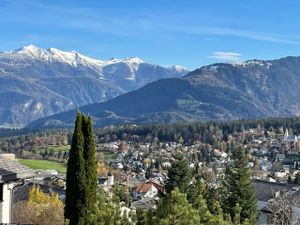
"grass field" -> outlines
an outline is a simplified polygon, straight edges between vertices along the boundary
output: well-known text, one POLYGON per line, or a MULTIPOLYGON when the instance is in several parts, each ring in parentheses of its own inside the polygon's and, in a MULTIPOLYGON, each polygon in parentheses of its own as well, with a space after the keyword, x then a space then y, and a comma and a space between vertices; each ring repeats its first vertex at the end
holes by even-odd
POLYGON ((60 152, 58 151, 67 152, 70 150, 70 145, 62 146, 64 145, 59 146, 61 145, 49 145, 48 147, 44 148, 40 148, 36 149, 39 151, 46 150, 50 151, 53 150, 55 152, 60 152))
POLYGON ((63 163, 54 162, 54 161, 43 160, 39 160, 23 159, 18 159, 18 163, 19 162, 24 165, 36 170, 41 169, 45 170, 48 169, 53 169, 58 171, 61 173, 66 173, 66 168, 63 163))
POLYGON ((113 160, 117 158, 117 154, 114 154, 108 151, 100 151, 100 153, 104 156, 102 157, 106 160, 113 160))

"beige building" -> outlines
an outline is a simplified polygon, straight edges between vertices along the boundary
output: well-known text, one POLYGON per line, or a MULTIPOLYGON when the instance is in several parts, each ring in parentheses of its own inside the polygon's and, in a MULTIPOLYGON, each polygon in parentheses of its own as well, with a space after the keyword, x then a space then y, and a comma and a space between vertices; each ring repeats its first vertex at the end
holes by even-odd
POLYGON ((300 152, 300 141, 296 141, 294 144, 294 147, 295 151, 300 152))
POLYGON ((13 198, 13 194, 14 188, 22 184, 22 180, 29 177, 33 177, 33 171, 17 162, 13 154, 0 154, 0 224, 7 224, 12 223, 12 214, 13 198))

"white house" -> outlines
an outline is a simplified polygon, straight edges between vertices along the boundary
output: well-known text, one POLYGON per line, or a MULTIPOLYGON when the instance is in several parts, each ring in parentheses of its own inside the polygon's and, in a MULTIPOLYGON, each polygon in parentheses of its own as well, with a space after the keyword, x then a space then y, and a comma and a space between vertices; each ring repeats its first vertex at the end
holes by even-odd
POLYGON ((110 170, 107 177, 108 179, 108 185, 112 186, 113 184, 114 186, 114 176, 111 172, 110 170))
POLYGON ((153 198, 157 197, 159 193, 164 193, 164 189, 162 185, 156 183, 151 181, 147 181, 143 183, 141 183, 139 184, 134 187, 133 191, 133 195, 134 199, 147 198, 153 198))
POLYGON ((22 184, 22 180, 29 177, 33 177, 33 171, 26 167, 18 163, 14 158, 14 154, 0 154, 0 224, 6 224, 12 223, 12 221, 13 191, 15 187, 22 184))
POLYGON ((110 186, 114 185, 114 175, 110 172, 109 171, 107 178, 106 177, 102 177, 98 179, 98 181, 101 186, 110 186))

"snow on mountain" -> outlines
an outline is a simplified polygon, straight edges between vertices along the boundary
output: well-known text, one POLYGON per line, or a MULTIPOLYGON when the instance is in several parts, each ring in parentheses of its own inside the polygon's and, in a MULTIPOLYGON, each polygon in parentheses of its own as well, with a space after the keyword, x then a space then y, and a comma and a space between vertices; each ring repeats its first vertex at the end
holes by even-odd
POLYGON ((17 55, 23 56, 27 56, 45 61, 57 61, 69 64, 75 67, 81 65, 88 66, 101 67, 113 64, 120 63, 125 63, 131 66, 135 69, 137 69, 138 65, 145 62, 143 60, 137 57, 122 59, 118 59, 114 58, 110 60, 104 61, 91 58, 83 55, 73 50, 71 51, 63 51, 59 49, 55 48, 51 48, 47 49, 40 48, 34 45, 29 45, 18 49, 14 51, 4 52, 7 53, 11 53, 17 55))
POLYGON ((32 45, 28 45, 16 50, 12 52, 6 52, 8 53, 12 53, 13 55, 17 55, 25 57, 29 57, 37 59, 44 61, 56 61, 68 64, 76 67, 80 65, 86 66, 101 67, 102 67, 105 62, 100 60, 93 59, 83 55, 73 50, 74 51, 64 51, 54 48, 45 49, 32 45))
MULTIPOLYGON (((217 63, 199 68, 191 72, 182 78, 164 79, 159 80, 141 88, 137 91, 128 93, 111 100, 104 103, 89 105, 80 108, 81 111, 93 115, 94 126, 105 126, 113 124, 125 124, 129 123, 136 124, 166 123, 202 121, 209 121, 232 120, 246 118, 285 117, 299 116, 300 112, 300 57, 289 57, 267 61, 259 60, 252 60, 237 64, 227 63, 217 63)), ((76 111, 74 110, 42 119, 33 123, 31 127, 37 128, 45 125, 54 120, 66 126, 74 125, 74 121, 70 120, 76 111)), ((144 68, 145 64, 140 64, 139 70, 144 68)))
MULTIPOLYGON (((43 49, 31 44, 32 45, 25 46, 14 51, 7 51, 3 52, 6 56, 15 57, 29 57, 36 60, 40 60, 46 62, 58 62, 67 64, 76 67, 81 66, 90 67, 96 69, 101 73, 103 68, 104 67, 116 64, 120 64, 125 64, 130 67, 130 71, 132 72, 132 76, 127 77, 126 79, 132 80, 136 79, 134 74, 138 69, 141 64, 147 64, 143 60, 137 57, 122 59, 113 58, 109 60, 100 60, 91 58, 83 55, 73 50, 71 51, 63 51, 59 49, 55 48, 43 49)), ((188 69, 180 65, 176 65, 166 68, 170 71, 181 73, 187 73, 188 69)), ((111 68, 110 71, 114 73, 118 66, 117 65, 115 69, 111 68)), ((152 66, 158 66, 157 64, 152 66)))
POLYGON ((268 61, 256 60, 247 60, 249 61, 241 62, 232 62, 228 63, 230 64, 237 67, 248 67, 256 65, 259 66, 266 66, 267 69, 269 69, 272 64, 272 63, 268 61))
POLYGON ((29 45, 18 49, 13 52, 7 52, 10 53, 14 53, 18 54, 25 55, 35 58, 42 58, 46 56, 47 56, 46 50, 45 50, 33 45, 29 45))
POLYGON ((67 51, 62 51, 58 49, 54 48, 51 48, 46 51, 50 53, 50 59, 51 59, 67 63, 76 67, 79 65, 90 66, 100 67, 103 65, 103 61, 93 59, 85 56, 75 51, 65 52, 67 51))
POLYGON ((74 51, 65 51, 55 48, 44 49, 33 45, 28 45, 13 51, 8 51, 0 52, 0 99, 4 99, 0 104, 0 109, 6 109, 0 112, 0 125, 4 123, 11 124, 26 124, 38 118, 67 110, 88 104, 95 103, 104 102, 124 93, 137 89, 149 83, 163 78, 180 77, 185 75, 188 71, 176 66, 175 69, 167 68, 157 65, 150 64, 137 57, 122 59, 100 60, 91 58, 74 51))
POLYGON ((174 66, 169 67, 170 69, 176 71, 180 73, 188 71, 188 69, 186 67, 178 65, 174 65, 174 66))
MULTIPOLYGON (((122 80, 126 81, 134 82, 138 79, 139 87, 149 82, 162 78, 183 76, 189 72, 185 67, 177 65, 165 68, 158 65, 152 65, 137 57, 122 59, 113 58, 109 60, 100 60, 91 58, 83 55, 73 50, 71 51, 65 51, 55 48, 44 49, 33 45, 28 45, 13 51, 0 52, 0 59, 6 59, 1 62, 2 64, 12 62, 15 64, 24 62, 27 64, 28 59, 41 61, 45 63, 60 63, 69 65, 75 68, 80 67, 84 67, 89 68, 94 71, 98 79, 109 80, 114 84, 118 81, 122 80), (157 71, 152 74, 151 70, 157 71)), ((120 87, 126 91, 136 89, 137 87, 132 88, 120 87)), ((0 65, 0 71, 6 72, 0 65)))

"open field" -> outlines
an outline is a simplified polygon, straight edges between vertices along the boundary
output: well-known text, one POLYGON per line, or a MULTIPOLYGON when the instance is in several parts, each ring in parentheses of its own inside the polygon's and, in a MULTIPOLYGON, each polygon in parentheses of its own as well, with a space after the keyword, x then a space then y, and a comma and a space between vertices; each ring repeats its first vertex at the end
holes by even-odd
POLYGON ((103 158, 106 160, 113 160, 117 158, 117 154, 112 153, 108 151, 101 151, 98 153, 102 154, 103 158))
POLYGON ((45 170, 48 169, 53 169, 58 171, 62 173, 66 173, 66 168, 63 163, 55 162, 54 161, 42 160, 24 159, 18 159, 18 163, 19 162, 24 165, 36 170, 41 169, 45 170))
POLYGON ((58 151, 67 152, 70 150, 70 145, 65 145, 67 146, 61 145, 49 145, 48 147, 44 148, 40 148, 36 149, 40 151, 42 150, 46 150, 49 151, 53 150, 55 152, 60 152, 58 151))

